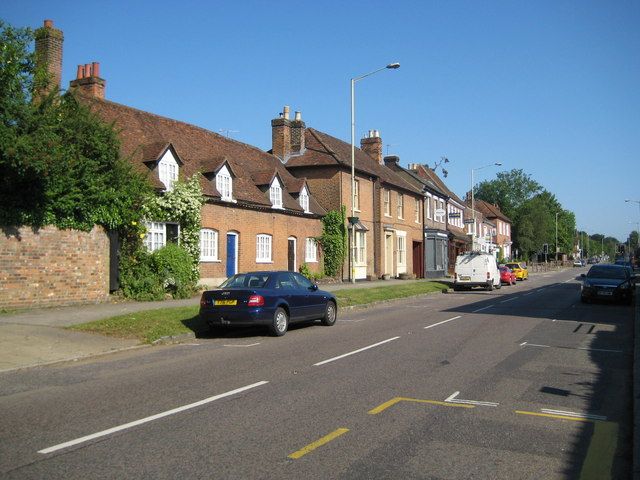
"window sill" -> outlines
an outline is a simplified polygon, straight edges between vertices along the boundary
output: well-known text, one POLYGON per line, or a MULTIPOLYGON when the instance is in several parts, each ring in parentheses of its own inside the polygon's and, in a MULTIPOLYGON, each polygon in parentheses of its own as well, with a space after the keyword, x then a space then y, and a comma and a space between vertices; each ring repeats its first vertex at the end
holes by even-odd
POLYGON ((271 260, 260 260, 256 259, 256 263, 261 264, 273 264, 273 261, 271 260))
POLYGON ((219 259, 215 259, 207 258, 205 259, 201 258, 200 261, 200 263, 221 263, 221 260, 219 259))

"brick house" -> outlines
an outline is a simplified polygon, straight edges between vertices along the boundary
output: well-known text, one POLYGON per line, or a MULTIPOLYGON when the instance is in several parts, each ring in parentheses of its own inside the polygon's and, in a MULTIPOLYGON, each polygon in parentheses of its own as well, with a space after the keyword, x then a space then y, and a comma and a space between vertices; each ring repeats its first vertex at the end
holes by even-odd
MULTIPOLYGON (((321 218, 326 212, 314 198, 310 184, 305 179, 292 176, 277 158, 255 147, 230 139, 199 127, 105 100, 105 80, 99 76, 99 63, 78 66, 76 79, 70 82, 70 89, 104 121, 113 124, 119 132, 122 156, 129 159, 138 170, 146 174, 159 195, 171 190, 174 182, 201 172, 200 180, 205 202, 201 212, 202 220, 200 236, 200 264, 201 284, 214 285, 238 271, 259 270, 297 270, 304 261, 313 272, 321 271, 321 258, 316 239, 322 232, 321 218)), ((155 250, 179 238, 179 225, 147 218, 148 233, 143 241, 149 250, 155 250)), ((46 47, 62 52, 62 37, 60 33, 46 47)), ((52 26, 51 22, 45 22, 43 37, 52 26)))
MULTIPOLYGON (((355 180, 354 197, 355 217, 349 227, 349 245, 354 240, 355 248, 343 266, 342 279, 372 279, 386 276, 395 277, 404 274, 421 276, 423 263, 422 208, 422 194, 420 190, 383 165, 382 140, 377 132, 371 130, 368 136, 361 141, 361 148, 355 148, 355 180)), ((312 128, 307 128, 298 111, 293 120, 289 120, 289 108, 285 107, 280 117, 272 121, 272 154, 279 158, 289 171, 296 177, 306 178, 320 205, 328 211, 346 207, 347 216, 351 216, 351 148, 350 144, 312 128)))
MULTIPOLYGON (((471 241, 468 229, 465 224, 467 206, 440 178, 433 169, 426 165, 418 164, 409 164, 408 169, 424 181, 428 182, 435 187, 439 194, 434 193, 426 200, 433 205, 425 208, 433 213, 437 208, 445 209, 445 219, 439 219, 439 228, 431 232, 427 240, 427 246, 429 250, 429 238, 433 238, 435 244, 442 236, 442 223, 446 222, 444 227, 446 238, 445 260, 444 271, 450 274, 454 272, 456 257, 463 252, 470 250, 471 241)), ((442 247, 436 243, 434 247, 437 254, 442 247)))
POLYGON ((512 254, 511 249, 512 242, 511 237, 511 226, 512 222, 501 210, 498 206, 482 200, 475 200, 476 209, 481 212, 486 219, 493 224, 494 228, 492 242, 495 246, 497 258, 500 259, 505 258, 510 259, 512 254))

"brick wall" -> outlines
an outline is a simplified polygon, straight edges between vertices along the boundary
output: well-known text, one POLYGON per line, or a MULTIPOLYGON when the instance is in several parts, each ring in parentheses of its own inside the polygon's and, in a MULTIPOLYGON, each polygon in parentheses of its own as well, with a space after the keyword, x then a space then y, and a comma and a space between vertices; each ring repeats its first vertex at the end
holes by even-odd
POLYGON ((109 240, 105 230, 97 226, 90 232, 62 230, 49 226, 34 232, 30 227, 13 228, 2 227, 0 235, 0 308, 27 308, 97 302, 106 300, 109 295, 109 240))
POLYGON ((302 217, 290 215, 277 211, 258 211, 209 203, 202 208, 202 227, 218 231, 218 261, 200 262, 201 282, 208 285, 217 283, 226 277, 226 237, 229 232, 238 233, 238 272, 261 270, 288 270, 288 239, 292 236, 296 241, 296 270, 302 263, 307 263, 311 272, 320 272, 322 268, 321 252, 319 248, 317 262, 305 262, 305 254, 306 238, 322 236, 322 224, 320 219, 309 216, 302 217), (259 233, 272 235, 272 263, 256 263, 256 237, 259 233))

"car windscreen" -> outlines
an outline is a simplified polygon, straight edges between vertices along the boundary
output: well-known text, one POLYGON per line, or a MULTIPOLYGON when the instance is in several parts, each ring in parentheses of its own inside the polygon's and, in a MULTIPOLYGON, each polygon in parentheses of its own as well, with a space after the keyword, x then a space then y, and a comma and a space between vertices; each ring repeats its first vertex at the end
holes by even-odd
POLYGON ((592 267, 589 271, 587 275, 588 278, 603 278, 618 279, 622 280, 626 279, 626 271, 622 268, 612 268, 592 267))
POLYGON ((221 284, 219 288, 264 288, 269 280, 269 274, 263 273, 258 274, 254 273, 248 273, 246 274, 237 274, 231 277, 221 284))

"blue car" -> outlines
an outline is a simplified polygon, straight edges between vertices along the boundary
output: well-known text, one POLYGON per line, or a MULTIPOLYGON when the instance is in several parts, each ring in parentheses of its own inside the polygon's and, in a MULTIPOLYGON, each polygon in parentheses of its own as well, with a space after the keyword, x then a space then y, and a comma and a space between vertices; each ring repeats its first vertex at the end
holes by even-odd
POLYGON ((307 278, 297 272, 283 271, 264 271, 237 274, 229 278, 216 289, 203 292, 201 297, 199 314, 201 319, 207 323, 212 330, 228 326, 245 326, 266 325, 274 336, 281 336, 285 334, 290 323, 320 319, 323 325, 330 326, 334 325, 337 319, 337 300, 331 293, 321 290, 307 278))

